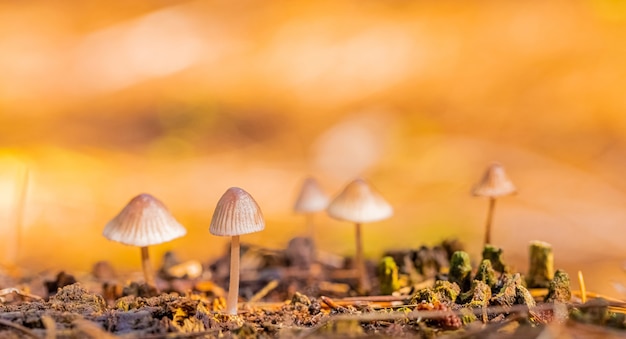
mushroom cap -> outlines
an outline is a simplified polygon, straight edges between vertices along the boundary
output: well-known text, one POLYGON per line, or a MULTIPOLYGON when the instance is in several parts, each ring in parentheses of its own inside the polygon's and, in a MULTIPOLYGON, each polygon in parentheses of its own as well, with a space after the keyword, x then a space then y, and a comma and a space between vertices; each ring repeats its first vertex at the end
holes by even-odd
POLYGON ((359 223, 373 222, 387 219, 393 215, 393 209, 389 203, 372 187, 367 182, 362 179, 356 179, 346 186, 342 192, 332 200, 327 209, 327 213, 332 217, 337 219, 359 223))
POLYGON ((233 236, 257 232, 263 230, 265 226, 263 215, 258 205, 251 195, 242 189, 237 187, 231 187, 221 197, 216 206, 212 219, 209 230, 211 234, 219 236, 233 236))
POLYGON ((516 188, 512 182, 508 177, 502 165, 494 161, 486 170, 480 182, 475 185, 472 190, 472 194, 475 196, 496 197, 508 195, 512 194, 516 192, 516 188))
POLYGON ((322 190, 317 180, 312 177, 307 177, 303 183, 300 192, 294 205, 294 211, 297 213, 303 213, 303 214, 316 212, 324 210, 328 205, 330 199, 322 190))
POLYGON ((129 245, 138 246, 142 247, 167 242, 185 235, 187 230, 179 223, 175 219, 161 201, 148 194, 140 194, 132 199, 112 220, 107 223, 104 229, 103 234, 107 239, 129 245))

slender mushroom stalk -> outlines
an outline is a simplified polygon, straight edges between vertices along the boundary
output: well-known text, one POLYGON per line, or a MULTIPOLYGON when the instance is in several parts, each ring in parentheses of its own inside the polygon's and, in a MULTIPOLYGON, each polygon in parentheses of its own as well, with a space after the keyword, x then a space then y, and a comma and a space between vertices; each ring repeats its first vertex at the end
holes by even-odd
POLYGON ((149 256, 148 246, 159 244, 181 237, 186 234, 186 229, 174 219, 163 203, 152 196, 148 194, 142 194, 133 198, 105 227, 103 234, 107 239, 128 245, 141 247, 141 262, 146 284, 156 288, 154 275, 149 256))
POLYGON ((226 308, 228 314, 237 314, 237 304, 239 292, 240 248, 240 241, 239 236, 233 236, 231 242, 230 274, 229 291, 226 308))
POLYGON ((365 181, 361 179, 357 179, 348 184, 344 189, 329 205, 326 212, 332 217, 339 220, 349 221, 355 223, 355 236, 356 244, 355 267, 357 271, 359 279, 358 288, 363 293, 369 293, 371 289, 371 284, 367 272, 363 252, 362 232, 361 228, 362 224, 387 219, 393 215, 393 209, 389 203, 373 188, 365 181))
POLYGON ((371 291, 371 284, 367 274, 364 258, 363 251, 363 245, 361 227, 361 223, 356 223, 355 226, 356 253, 355 258, 357 270, 359 274, 359 284, 362 290, 367 291, 371 291))
POLYGON ((294 205, 294 211, 300 214, 304 214, 306 219, 307 234, 312 240, 314 237, 314 215, 316 212, 323 211, 328 206, 329 198, 322 190, 317 180, 312 177, 309 177, 304 180, 297 199, 294 205))
POLYGON ((239 293, 240 243, 239 235, 261 231, 265 228, 265 224, 261 210, 256 202, 249 193, 238 187, 231 187, 221 197, 216 206, 212 219, 209 230, 211 234, 219 236, 231 236, 231 248, 230 279, 226 313, 232 315, 237 315, 237 304, 239 293))
POLYGON ((472 190, 472 194, 475 196, 489 197, 489 204, 487 214, 485 230, 484 245, 491 244, 491 237, 494 211, 495 211, 496 198, 516 193, 516 188, 507 175, 502 165, 498 163, 492 163, 485 172, 480 182, 477 183, 472 190))
POLYGON ((154 278, 153 268, 152 268, 149 255, 148 247, 146 246, 142 246, 141 249, 141 255, 142 267, 146 283, 150 286, 156 286, 154 278))
POLYGON ((494 197, 490 197, 489 200, 489 205, 487 213, 486 224, 486 231, 485 236, 484 245, 491 244, 491 229, 496 200, 494 197))

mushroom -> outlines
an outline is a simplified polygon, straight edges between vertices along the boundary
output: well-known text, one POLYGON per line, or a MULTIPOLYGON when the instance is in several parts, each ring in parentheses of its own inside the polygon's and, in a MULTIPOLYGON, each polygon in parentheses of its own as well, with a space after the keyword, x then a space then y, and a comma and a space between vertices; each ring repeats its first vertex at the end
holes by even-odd
POLYGON ((156 287, 153 273, 149 257, 148 246, 164 243, 183 236, 186 234, 186 229, 179 223, 175 219, 170 213, 163 203, 149 194, 140 194, 132 199, 122 210, 119 214, 106 224, 103 233, 104 237, 110 240, 133 246, 139 246, 141 250, 142 266, 146 283, 151 286, 156 287))
POLYGON ((324 210, 328 205, 329 201, 329 197, 324 193, 316 179, 312 177, 307 177, 304 181, 294 206, 294 211, 300 214, 304 214, 306 218, 306 224, 309 235, 309 238, 313 239, 314 231, 313 218, 315 213, 324 210))
POLYGON ((495 206, 496 198, 516 193, 516 188, 507 175, 502 165, 494 161, 487 169, 480 182, 477 183, 472 190, 472 194, 475 196, 489 197, 489 204, 486 223, 486 230, 484 242, 485 245, 490 244, 491 240, 491 228, 495 206))
POLYGON ((239 292, 239 287, 240 235, 262 231, 265 225, 262 213, 258 205, 251 195, 242 189, 237 187, 231 187, 221 197, 216 206, 209 229, 210 233, 217 236, 231 236, 231 250, 230 279, 226 310, 229 315, 237 315, 237 304, 239 292))
POLYGON ((356 179, 347 185, 341 193, 333 199, 327 208, 327 213, 332 217, 339 220, 354 222, 356 231, 356 258, 355 256, 356 267, 359 277, 359 287, 364 292, 369 292, 372 288, 366 272, 363 254, 363 250, 361 230, 361 224, 383 220, 393 216, 393 209, 389 203, 373 188, 364 179, 356 179))

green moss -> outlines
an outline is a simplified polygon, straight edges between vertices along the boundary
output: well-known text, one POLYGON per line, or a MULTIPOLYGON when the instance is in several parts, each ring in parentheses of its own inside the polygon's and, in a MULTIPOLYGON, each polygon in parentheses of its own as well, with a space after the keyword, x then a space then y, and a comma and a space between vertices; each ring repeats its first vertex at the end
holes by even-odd
POLYGON ((517 285, 515 291, 516 293, 516 297, 515 304, 523 305, 527 305, 528 307, 532 307, 536 306, 536 303, 534 299, 531 294, 526 287, 521 284, 517 285))
POLYGON ((453 303, 457 298, 460 292, 460 288, 457 284, 446 281, 439 280, 435 282, 434 286, 429 288, 425 288, 418 290, 411 300, 411 304, 416 304, 424 301, 430 303, 453 303))
POLYGON ((451 260, 450 266, 449 277, 449 281, 458 284, 462 291, 466 291, 470 288, 471 284, 471 267, 470 263, 469 254, 463 251, 458 251, 453 253, 451 260))
POLYGON ((498 292, 493 295, 492 302, 498 305, 505 306, 511 306, 515 304, 522 304, 533 308, 536 304, 529 291, 524 286, 520 274, 504 274, 502 280, 502 286, 498 292))
POLYGON ((460 287, 456 283, 452 283, 448 281, 438 280, 440 281, 436 281, 433 288, 438 297, 440 301, 443 301, 451 303, 455 302, 460 292, 460 287))
POLYGON ((548 289, 548 293, 545 298, 545 302, 568 302, 571 298, 571 292, 569 275, 565 272, 561 270, 556 270, 554 277, 549 283, 548 289))
POLYGON ((473 280, 471 289, 468 292, 464 293, 462 299, 466 301, 467 305, 471 307, 485 307, 488 305, 491 298, 491 288, 487 284, 483 282, 478 280, 473 280))
POLYGON ((399 289, 398 274, 398 268, 393 258, 388 256, 382 258, 379 264, 378 271, 378 276, 380 283, 380 288, 381 294, 390 294, 398 289, 399 289))
POLYGON ((432 288, 424 288, 417 291, 412 298, 410 302, 412 304, 418 304, 425 301, 425 302, 430 303, 437 303, 439 302, 439 298, 432 288))
POLYGON ((497 272, 503 273, 508 272, 508 268, 507 268, 502 259, 503 250, 490 244, 486 244, 483 250, 482 255, 483 260, 489 260, 493 269, 497 272))
POLYGON ((497 282, 494 269, 492 267, 491 261, 487 259, 484 259, 478 268, 475 279, 483 282, 490 287, 494 288, 497 282))
POLYGON ((415 293, 411 299, 411 304, 418 304, 424 301, 428 303, 440 302, 439 301, 439 299, 435 293, 432 288, 428 287, 427 288, 423 288, 419 290, 415 293))
POLYGON ((472 282, 472 286, 469 291, 462 294, 460 298, 468 307, 473 308, 480 308, 482 311, 482 321, 485 322, 488 320, 487 313, 487 309, 492 295, 490 286, 485 283, 479 280, 475 280, 472 282))
POLYGON ((547 288, 554 275, 554 259, 551 245, 547 243, 539 241, 532 241, 529 248, 530 252, 530 259, 529 272, 527 278, 527 286, 530 288, 538 287, 543 288, 547 288))

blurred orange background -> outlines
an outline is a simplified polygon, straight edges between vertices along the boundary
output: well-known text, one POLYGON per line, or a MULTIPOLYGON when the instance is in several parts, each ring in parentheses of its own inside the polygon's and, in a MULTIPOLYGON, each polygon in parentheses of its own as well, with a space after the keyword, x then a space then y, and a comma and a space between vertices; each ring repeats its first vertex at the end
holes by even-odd
MULTIPOLYGON (((109 3, 90 1, 0 2, 0 213, 5 259, 34 270, 51 269, 88 270, 96 260, 109 259, 121 270, 139 270, 139 250, 106 240, 100 235, 105 224, 134 196, 145 191, 161 199, 188 229, 188 236, 153 248, 154 257, 173 249, 184 259, 210 260, 223 252, 228 240, 211 236, 208 227, 215 204, 227 187, 239 186, 251 193, 262 207, 268 224, 265 232, 243 237, 243 241, 281 249, 291 237, 305 233, 304 220, 290 210, 304 176, 315 175, 331 195, 356 176, 368 178, 395 206, 393 219, 364 226, 365 254, 374 259, 386 249, 433 244, 449 236, 461 239, 475 259, 480 252, 487 201, 469 196, 469 190, 492 160, 503 162, 520 194, 502 199, 496 209, 493 243, 505 249, 505 258, 525 272, 528 241, 537 239, 553 243, 557 266, 567 269, 573 279, 578 269, 586 274, 588 289, 620 296, 611 284, 626 282, 622 267, 626 254, 623 237, 626 220, 626 35, 626 4, 615 0, 579 1, 473 2, 335 1, 298 2, 140 1, 109 3), (19 207, 24 178, 29 177, 22 214, 19 207), (15 239, 21 231, 19 253, 14 259, 15 239)), ((316 241, 321 249, 348 255, 354 253, 353 226, 319 215, 316 241)))

